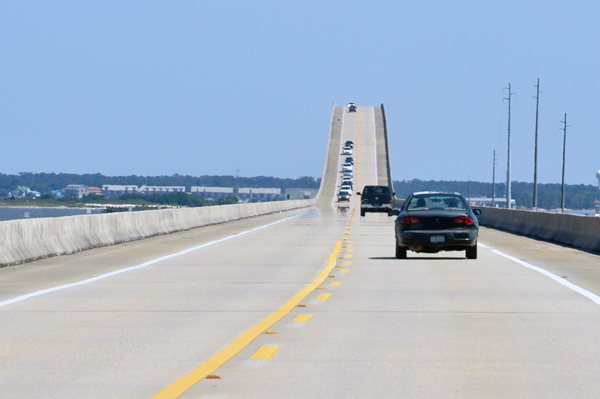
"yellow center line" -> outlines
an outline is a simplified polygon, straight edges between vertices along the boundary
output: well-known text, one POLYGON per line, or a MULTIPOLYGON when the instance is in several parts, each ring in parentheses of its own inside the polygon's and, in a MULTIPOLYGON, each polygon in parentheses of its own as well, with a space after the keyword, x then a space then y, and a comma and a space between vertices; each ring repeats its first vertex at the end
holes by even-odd
MULTIPOLYGON (((296 294, 272 314, 251 328, 232 342, 225 348, 212 357, 193 371, 177 380, 153 397, 153 399, 172 399, 177 398, 199 381, 205 378, 212 373, 251 343, 256 338, 269 328, 288 314, 305 298, 327 279, 327 277, 336 265, 336 260, 341 248, 341 241, 337 241, 333 251, 329 256, 327 265, 312 282, 296 294)), ((320 294, 328 297, 332 294, 320 294)))

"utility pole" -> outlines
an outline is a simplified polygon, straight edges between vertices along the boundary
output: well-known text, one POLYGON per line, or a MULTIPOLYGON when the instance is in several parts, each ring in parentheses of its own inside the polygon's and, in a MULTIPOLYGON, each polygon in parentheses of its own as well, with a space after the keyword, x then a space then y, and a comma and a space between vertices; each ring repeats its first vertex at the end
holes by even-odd
POLYGON ((567 124, 567 115, 565 112, 564 121, 560 121, 565 124, 564 125, 564 133, 563 150, 563 154, 562 177, 562 188, 561 209, 561 213, 564 213, 565 203, 565 170, 566 154, 566 150, 567 124))
POLYGON ((493 166, 493 177, 492 196, 492 207, 495 207, 495 177, 496 159, 496 152, 494 149, 493 166))
POLYGON ((507 177, 506 200, 506 208, 510 209, 512 204, 511 203, 511 98, 514 93, 511 92, 511 85, 509 82, 508 86, 509 98, 504 98, 508 100, 508 140, 507 163, 507 177))
POLYGON ((539 99, 539 79, 538 77, 537 85, 536 106, 536 111, 535 134, 535 141, 534 164, 534 180, 533 203, 533 211, 537 211, 538 202, 537 193, 537 173, 538 151, 538 121, 539 99))

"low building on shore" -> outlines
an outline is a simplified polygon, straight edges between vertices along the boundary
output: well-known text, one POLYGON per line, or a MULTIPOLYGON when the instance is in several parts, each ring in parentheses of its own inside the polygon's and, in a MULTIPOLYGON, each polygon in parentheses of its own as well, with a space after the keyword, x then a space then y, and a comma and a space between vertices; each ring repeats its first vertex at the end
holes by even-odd
POLYGON ((90 192, 88 187, 84 185, 78 184, 70 184, 62 190, 64 193, 66 197, 74 198, 78 198, 79 199, 89 194, 90 192))
POLYGON ((318 192, 318 189, 310 189, 290 188, 286 188, 284 197, 285 199, 294 200, 311 199, 315 197, 318 192))
POLYGON ((185 192, 185 186, 150 186, 144 185, 138 188, 138 193, 145 195, 150 194, 167 194, 179 192, 185 192))
POLYGON ((231 197, 235 196, 234 193, 234 188, 230 187, 211 187, 191 186, 191 194, 207 199, 216 200, 223 197, 231 197))
POLYGON ((102 191, 103 195, 108 198, 118 198, 125 194, 132 194, 138 192, 138 185, 102 185, 102 191))
POLYGON ((239 188, 237 196, 243 202, 254 202, 275 201, 282 200, 281 189, 277 188, 239 188))
POLYGON ((89 191, 89 194, 99 195, 103 195, 103 192, 101 188, 97 187, 88 187, 89 191))

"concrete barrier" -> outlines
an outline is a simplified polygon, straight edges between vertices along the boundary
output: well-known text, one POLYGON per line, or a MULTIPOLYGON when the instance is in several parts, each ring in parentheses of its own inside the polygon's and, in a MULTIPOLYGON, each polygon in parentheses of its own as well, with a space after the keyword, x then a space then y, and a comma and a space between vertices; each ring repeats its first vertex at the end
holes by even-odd
POLYGON ((497 208, 481 207, 482 213, 478 218, 481 225, 555 243, 563 244, 590 251, 600 252, 600 218, 568 214, 564 214, 497 208))
POLYGON ((383 128, 385 147, 385 154, 387 171, 388 185, 390 192, 394 192, 393 182, 391 170, 390 157, 389 145, 388 138, 388 128, 387 121, 384 104, 382 103, 380 106, 382 114, 383 120, 383 128))
MULTIPOLYGON (((332 162, 329 158, 338 156, 336 148, 331 149, 332 138, 339 136, 334 122, 336 105, 332 109, 327 151, 321 185, 315 198, 308 200, 278 201, 193 208, 157 210, 94 215, 83 215, 66 217, 17 220, 0 222, 0 267, 18 264, 58 255, 69 254, 89 249, 131 241, 194 228, 272 213, 316 206, 322 196, 324 187, 329 187, 326 172, 330 164, 337 164, 337 158, 332 162)), ((334 193, 325 193, 329 195, 333 198, 334 193)))
MULTIPOLYGON (((388 130, 387 119, 383 102, 380 107, 382 112, 384 128, 385 150, 386 164, 387 170, 388 184, 390 192, 395 193, 395 189, 393 183, 391 168, 390 156, 388 136, 388 130)), ((394 194, 393 203, 393 209, 400 209, 404 203, 404 199, 398 198, 394 194)))
POLYGON ((53 256, 73 253, 93 248, 121 243, 194 228, 277 212, 312 206, 316 204, 316 199, 309 200, 280 201, 192 208, 143 211, 106 214, 83 215, 55 218, 43 218, 0 222, 0 266, 13 265, 53 256))

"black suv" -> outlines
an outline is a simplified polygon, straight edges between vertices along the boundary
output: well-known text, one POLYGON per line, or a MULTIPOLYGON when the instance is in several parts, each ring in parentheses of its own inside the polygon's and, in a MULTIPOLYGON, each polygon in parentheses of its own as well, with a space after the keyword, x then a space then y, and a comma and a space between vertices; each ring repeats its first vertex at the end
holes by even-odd
POLYGON ((365 212, 384 212, 388 213, 388 216, 392 216, 393 198, 394 193, 391 193, 387 186, 365 186, 362 193, 358 192, 356 194, 361 196, 361 216, 365 216, 365 212))

